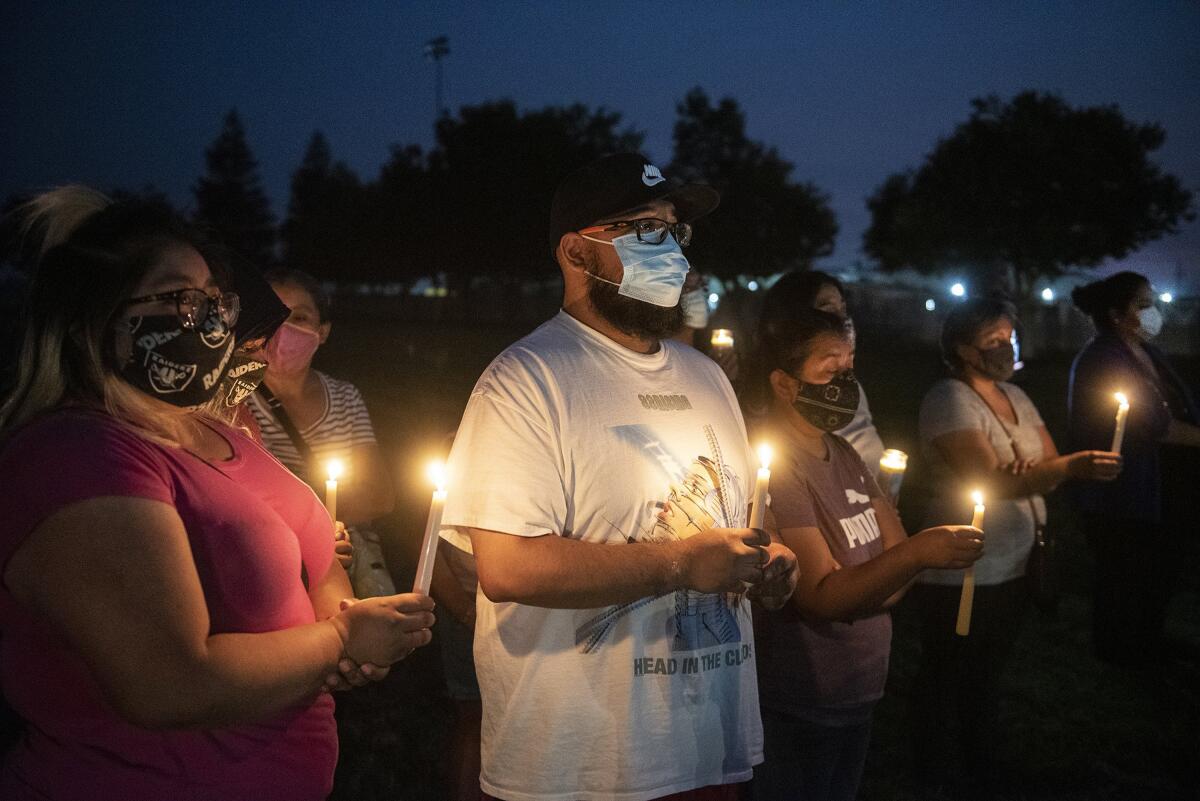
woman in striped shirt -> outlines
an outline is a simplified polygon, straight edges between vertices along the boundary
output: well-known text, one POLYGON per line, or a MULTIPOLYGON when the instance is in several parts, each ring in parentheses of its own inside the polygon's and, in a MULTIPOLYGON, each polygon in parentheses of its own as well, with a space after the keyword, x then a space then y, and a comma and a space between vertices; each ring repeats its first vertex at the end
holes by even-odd
POLYGON ((394 492, 387 468, 376 441, 369 415, 359 390, 351 383, 333 378, 311 367, 312 357, 330 335, 329 303, 318 282, 308 274, 295 269, 277 268, 264 275, 291 312, 290 317, 269 341, 266 348, 268 366, 263 383, 247 402, 259 426, 264 444, 288 469, 320 491, 327 461, 340 458, 345 468, 338 494, 338 518, 352 528, 388 514, 394 506, 394 492))

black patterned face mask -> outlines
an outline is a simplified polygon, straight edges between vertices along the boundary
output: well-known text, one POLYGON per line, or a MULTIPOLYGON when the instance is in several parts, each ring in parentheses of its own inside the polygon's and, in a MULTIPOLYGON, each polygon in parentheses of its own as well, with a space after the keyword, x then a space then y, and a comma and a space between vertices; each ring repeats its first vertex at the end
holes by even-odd
POLYGON ((205 404, 217 394, 234 348, 234 338, 228 325, 223 321, 214 305, 213 312, 196 328, 185 328, 177 314, 152 315, 130 318, 129 329, 132 339, 132 356, 119 371, 120 376, 131 385, 155 398, 180 407, 193 407, 205 404))
POLYGON ((253 357, 240 350, 231 356, 217 394, 225 405, 232 408, 237 406, 256 390, 263 380, 268 365, 265 359, 253 357))
POLYGON ((847 370, 835 375, 827 384, 814 384, 801 381, 797 394, 793 402, 793 408, 808 422, 822 431, 831 432, 844 428, 853 420, 859 404, 860 388, 852 370, 847 370))
POLYGON ((1004 343, 994 347, 985 349, 974 348, 980 357, 980 364, 977 369, 986 377, 997 381, 1005 381, 1013 375, 1015 367, 1015 349, 1011 343, 1004 343))

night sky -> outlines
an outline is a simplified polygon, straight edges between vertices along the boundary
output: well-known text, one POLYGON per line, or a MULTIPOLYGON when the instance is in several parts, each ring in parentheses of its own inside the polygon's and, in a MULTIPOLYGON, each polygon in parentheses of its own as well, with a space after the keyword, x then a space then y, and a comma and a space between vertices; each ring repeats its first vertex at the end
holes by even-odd
MULTIPOLYGON (((277 217, 286 211, 289 179, 314 128, 327 134, 336 155, 369 180, 396 143, 432 144, 434 67, 421 54, 426 39, 448 34, 452 52, 445 62, 446 100, 451 107, 509 97, 525 108, 579 102, 621 111, 627 123, 647 133, 647 152, 662 164, 669 160, 675 102, 697 84, 714 97, 733 95, 746 111, 750 136, 776 146, 796 167, 796 174, 829 192, 842 229, 830 267, 855 262, 868 216, 863 200, 889 173, 911 166, 968 114, 970 97, 994 93, 1006 98, 1026 88, 1060 92, 1073 106, 1116 103, 1131 120, 1161 122, 1169 136, 1157 159, 1194 191, 1200 189, 1200 2, 863 3, 283 2, 58 3, 9 0, 0 13, 0 196, 74 180, 106 188, 156 186, 185 208, 192 202, 190 187, 203 168, 203 152, 230 106, 241 113, 277 217)), ((1192 290, 1200 290, 1200 221, 1151 245, 1124 264, 1150 273, 1161 286, 1175 285, 1177 271, 1194 273, 1192 290)))

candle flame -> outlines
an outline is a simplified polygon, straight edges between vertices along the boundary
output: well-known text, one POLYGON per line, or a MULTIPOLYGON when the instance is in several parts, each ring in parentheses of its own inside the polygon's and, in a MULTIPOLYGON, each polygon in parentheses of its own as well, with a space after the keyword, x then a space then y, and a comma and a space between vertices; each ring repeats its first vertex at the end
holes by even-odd
POLYGON ((430 462, 427 468, 427 475, 438 491, 444 491, 445 483, 445 464, 440 460, 435 460, 430 462))
POLYGON ((1121 406, 1125 407, 1129 407, 1129 402, 1127 396, 1122 392, 1118 392, 1114 394, 1115 398, 1121 406))
POLYGON ((976 506, 982 506, 984 502, 983 494, 981 490, 975 490, 971 492, 971 497, 973 501, 976 506))
POLYGON ((757 449, 762 469, 768 469, 773 455, 773 449, 767 444, 762 442, 757 449))
POLYGON ((715 346, 722 345, 732 346, 734 342, 732 331, 728 329, 714 329, 711 336, 710 344, 715 346))
POLYGON ((328 461, 326 465, 328 480, 333 481, 337 481, 344 472, 344 465, 342 460, 334 458, 328 461))
POLYGON ((905 452, 895 449, 887 449, 883 453, 880 463, 880 467, 901 471, 906 469, 908 456, 905 452))

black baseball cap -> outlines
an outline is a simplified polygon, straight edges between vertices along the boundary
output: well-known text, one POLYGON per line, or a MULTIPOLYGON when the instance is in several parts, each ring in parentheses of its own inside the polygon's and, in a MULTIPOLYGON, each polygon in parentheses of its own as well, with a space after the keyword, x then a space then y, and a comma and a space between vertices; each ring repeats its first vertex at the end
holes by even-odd
POLYGON ((687 184, 667 179, 649 159, 638 153, 619 153, 605 156, 568 174, 560 181, 553 199, 550 218, 549 241, 553 258, 563 234, 590 226, 598 221, 658 200, 666 200, 674 205, 679 222, 689 222, 712 212, 719 204, 719 193, 711 187, 703 184, 687 184))

